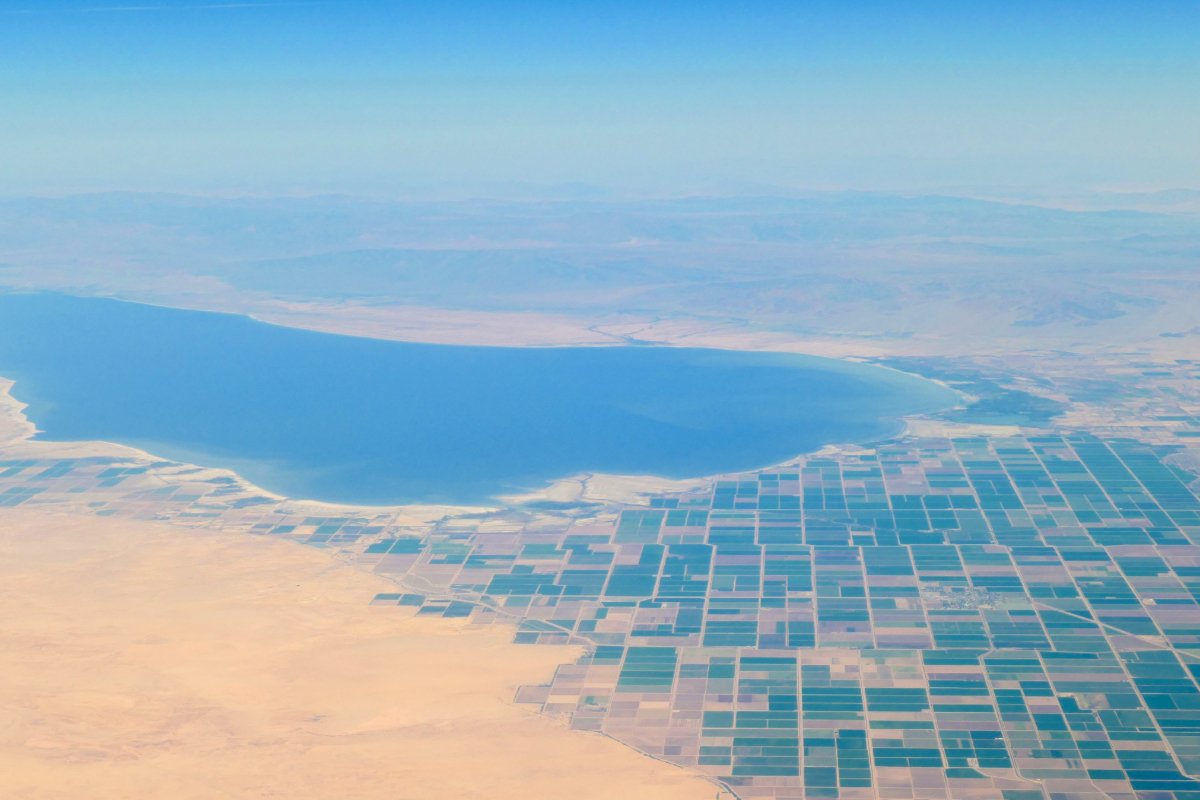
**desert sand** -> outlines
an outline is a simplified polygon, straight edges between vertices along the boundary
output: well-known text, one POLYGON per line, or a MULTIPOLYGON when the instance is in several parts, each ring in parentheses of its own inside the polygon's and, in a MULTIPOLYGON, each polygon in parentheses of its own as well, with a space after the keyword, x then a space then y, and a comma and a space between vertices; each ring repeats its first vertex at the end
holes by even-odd
POLYGON ((393 589, 385 580, 340 563, 328 553, 287 542, 174 528, 164 524, 4 509, 0 521, 0 796, 13 799, 196 798, 386 798, 390 800, 540 798, 663 800, 713 799, 717 788, 700 777, 642 756, 607 738, 573 731, 512 701, 516 685, 544 681, 576 652, 566 648, 513 645, 509 628, 415 617, 396 607, 367 605, 374 592, 393 589))

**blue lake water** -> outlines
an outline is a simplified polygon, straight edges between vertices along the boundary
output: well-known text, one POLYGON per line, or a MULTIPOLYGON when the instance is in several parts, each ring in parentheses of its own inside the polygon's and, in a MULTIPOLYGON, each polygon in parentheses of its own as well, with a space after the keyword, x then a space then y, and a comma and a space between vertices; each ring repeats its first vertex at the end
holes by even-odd
POLYGON ((651 347, 577 348, 495 348, 402 343, 311 332, 263 324, 241 316, 169 309, 109 300, 38 294, 0 296, 0 375, 17 380, 13 391, 47 440, 113 440, 171 459, 232 468, 265 488, 288 496, 347 503, 474 502, 583 471, 689 477, 768 466, 829 443, 871 441, 896 433, 900 416, 954 406, 956 395, 932 382, 872 366, 794 355, 651 347))

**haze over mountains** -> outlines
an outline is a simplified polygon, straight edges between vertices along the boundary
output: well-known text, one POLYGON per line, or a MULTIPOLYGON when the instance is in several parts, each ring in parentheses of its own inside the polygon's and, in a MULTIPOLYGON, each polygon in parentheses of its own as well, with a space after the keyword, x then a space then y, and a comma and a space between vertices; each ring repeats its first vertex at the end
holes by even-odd
POLYGON ((0 200, 0 286, 11 289, 54 289, 191 307, 256 311, 256 301, 556 314, 589 323, 669 320, 868 339, 919 339, 936 331, 1013 338, 1042 346, 1070 345, 1073 337, 1118 342, 1190 336, 1189 306, 1200 294, 1200 216, 1194 191, 1132 194, 1106 193, 1076 197, 1073 208, 944 196, 904 196, 848 192, 771 196, 596 199, 389 201, 336 196, 220 199, 161 194, 117 193, 0 200), (1115 321, 1113 337, 1086 333, 1115 321))

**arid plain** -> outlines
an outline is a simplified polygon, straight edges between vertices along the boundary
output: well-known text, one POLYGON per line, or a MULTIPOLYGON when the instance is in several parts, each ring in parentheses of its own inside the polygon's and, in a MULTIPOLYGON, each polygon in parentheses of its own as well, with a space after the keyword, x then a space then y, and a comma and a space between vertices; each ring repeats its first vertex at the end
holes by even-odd
POLYGON ((505 628, 402 615, 366 602, 390 583, 330 558, 328 552, 255 537, 191 531, 157 523, 6 509, 0 516, 0 703, 7 711, 0 732, 0 796, 33 799, 154 797, 404 798, 614 797, 636 800, 685 800, 714 797, 713 784, 598 735, 570 731, 512 699, 517 684, 548 679, 565 654, 560 647, 515 645, 505 628))

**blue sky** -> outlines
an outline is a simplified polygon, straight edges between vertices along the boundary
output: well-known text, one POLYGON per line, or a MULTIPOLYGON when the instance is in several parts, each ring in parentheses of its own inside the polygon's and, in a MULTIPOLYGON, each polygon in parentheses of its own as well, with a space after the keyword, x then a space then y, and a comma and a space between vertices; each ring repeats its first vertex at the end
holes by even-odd
POLYGON ((6 193, 118 189, 239 192, 432 192, 463 189, 503 193, 512 184, 585 183, 656 194, 779 187, 962 191, 1200 186, 1200 2, 831 3, 576 2, 227 2, 132 0, 0 0, 0 184, 6 193))

